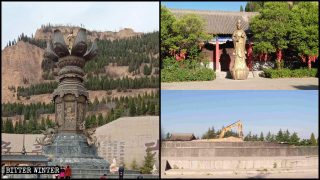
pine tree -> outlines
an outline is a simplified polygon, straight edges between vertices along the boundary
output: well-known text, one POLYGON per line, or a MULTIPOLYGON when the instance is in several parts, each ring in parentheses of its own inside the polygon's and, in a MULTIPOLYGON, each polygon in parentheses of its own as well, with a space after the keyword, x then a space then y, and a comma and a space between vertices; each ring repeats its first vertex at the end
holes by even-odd
POLYGON ((243 12, 243 6, 241 4, 240 8, 240 12, 243 12))
POLYGON ((289 144, 296 145, 300 144, 299 143, 300 138, 298 136, 296 132, 295 132, 290 136, 289 143, 289 144))
POLYGON ((166 134, 166 139, 169 139, 171 135, 169 132, 166 134))
POLYGON ((271 142, 271 132, 269 131, 265 139, 267 142, 271 142))
POLYGON ((129 110, 130 116, 135 116, 136 114, 136 108, 134 103, 132 103, 134 102, 130 103, 129 109, 130 108, 129 110))
POLYGON ((138 170, 139 168, 137 163, 135 159, 134 159, 131 164, 131 169, 134 170, 138 170))
POLYGON ((264 139, 263 132, 261 132, 259 139, 259 141, 264 141, 264 139))
POLYGON ((311 133, 310 141, 312 146, 316 146, 317 144, 317 142, 315 138, 314 133, 311 133))
POLYGON ((14 129, 13 125, 12 120, 7 118, 7 120, 5 122, 4 132, 7 133, 14 133, 14 129))
POLYGON ((100 126, 104 125, 104 119, 101 113, 99 113, 98 118, 98 126, 100 126))
POLYGON ((150 150, 147 150, 147 153, 144 160, 143 166, 141 168, 142 173, 145 174, 151 174, 151 172, 153 168, 154 163, 155 161, 154 154, 151 153, 150 150))
POLYGON ((4 133, 4 122, 2 121, 4 121, 2 117, 1 118, 1 132, 4 133))
POLYGON ((283 133, 281 129, 280 129, 276 137, 276 141, 279 142, 283 142, 283 133))
POLYGON ((289 142, 290 138, 290 134, 288 130, 288 128, 285 133, 283 135, 283 142, 289 142))

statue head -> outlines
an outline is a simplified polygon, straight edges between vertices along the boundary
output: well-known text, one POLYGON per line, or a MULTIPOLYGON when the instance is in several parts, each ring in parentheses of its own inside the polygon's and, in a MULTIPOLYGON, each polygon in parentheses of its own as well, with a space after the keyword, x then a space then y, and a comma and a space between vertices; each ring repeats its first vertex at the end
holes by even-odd
POLYGON ((239 18, 236 25, 238 30, 242 29, 241 28, 241 20, 239 18))

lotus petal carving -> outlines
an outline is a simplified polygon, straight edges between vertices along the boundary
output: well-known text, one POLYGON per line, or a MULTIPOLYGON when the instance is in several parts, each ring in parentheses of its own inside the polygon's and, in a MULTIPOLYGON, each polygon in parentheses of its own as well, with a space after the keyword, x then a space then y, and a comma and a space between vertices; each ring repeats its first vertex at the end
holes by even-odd
POLYGON ((59 57, 63 57, 69 55, 69 52, 65 42, 62 34, 60 30, 54 30, 53 39, 53 47, 54 51, 59 57))
POLYGON ((69 50, 64 39, 63 35, 59 29, 54 30, 53 35, 52 41, 48 41, 47 43, 47 47, 44 54, 44 58, 49 59, 56 62, 58 61, 60 62, 59 58, 62 58, 66 56, 70 56, 70 55, 82 58, 86 61, 88 61, 96 56, 98 52, 97 39, 95 39, 91 46, 89 50, 88 51, 87 38, 86 29, 82 28, 80 28, 73 44, 70 45, 72 45, 71 52, 69 50))
POLYGON ((87 46, 86 41, 87 39, 86 30, 82 28, 80 28, 77 35, 71 51, 71 55, 79 56, 83 56, 85 54, 87 50, 87 46))
POLYGON ((47 42, 47 48, 46 48, 44 53, 44 57, 51 60, 55 62, 57 62, 59 57, 53 50, 53 45, 51 40, 50 40, 48 41, 47 42))
POLYGON ((96 56, 98 53, 97 39, 95 39, 94 42, 93 42, 91 47, 90 50, 89 50, 84 54, 84 58, 87 62, 88 61, 96 56))

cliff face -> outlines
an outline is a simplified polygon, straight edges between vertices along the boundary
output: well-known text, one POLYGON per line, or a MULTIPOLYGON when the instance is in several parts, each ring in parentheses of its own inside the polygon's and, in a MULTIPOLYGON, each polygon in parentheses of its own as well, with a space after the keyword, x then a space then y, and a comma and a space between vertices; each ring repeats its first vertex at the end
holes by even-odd
POLYGON ((17 99, 15 93, 7 88, 14 85, 17 88, 19 86, 27 86, 31 84, 39 83, 41 81, 42 77, 41 78, 42 73, 41 66, 42 58, 44 50, 38 47, 22 41, 19 41, 16 45, 5 48, 2 52, 2 101, 3 103, 8 101, 13 102, 17 99))
MULTIPOLYGON (((135 32, 129 28, 124 28, 118 32, 104 31, 106 32, 89 31, 88 29, 88 40, 89 38, 92 42, 95 38, 97 38, 101 40, 114 40, 118 39, 127 38, 134 36, 140 35, 143 33, 135 32)), ((75 35, 78 33, 79 27, 74 27, 58 26, 60 27, 52 28, 43 28, 37 29, 35 35, 35 39, 47 39, 51 37, 54 29, 58 29, 61 31, 65 38, 65 42, 68 34, 73 30, 73 34, 75 35)))

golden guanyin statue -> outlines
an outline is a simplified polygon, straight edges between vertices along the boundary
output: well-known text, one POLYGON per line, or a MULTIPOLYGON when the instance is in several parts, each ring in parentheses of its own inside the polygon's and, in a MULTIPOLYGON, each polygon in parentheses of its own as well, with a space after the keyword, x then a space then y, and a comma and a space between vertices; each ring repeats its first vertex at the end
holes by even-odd
POLYGON ((69 34, 66 39, 67 39, 68 43, 68 49, 71 54, 71 52, 74 42, 75 38, 75 35, 73 35, 73 31, 72 28, 69 34))
POLYGON ((232 36, 233 41, 234 45, 234 50, 233 55, 235 56, 234 59, 234 63, 232 67, 231 68, 231 74, 234 80, 242 80, 247 79, 249 72, 249 70, 246 64, 246 51, 245 47, 246 41, 247 38, 245 33, 241 28, 241 22, 239 19, 237 22, 237 30, 235 30, 232 36))

